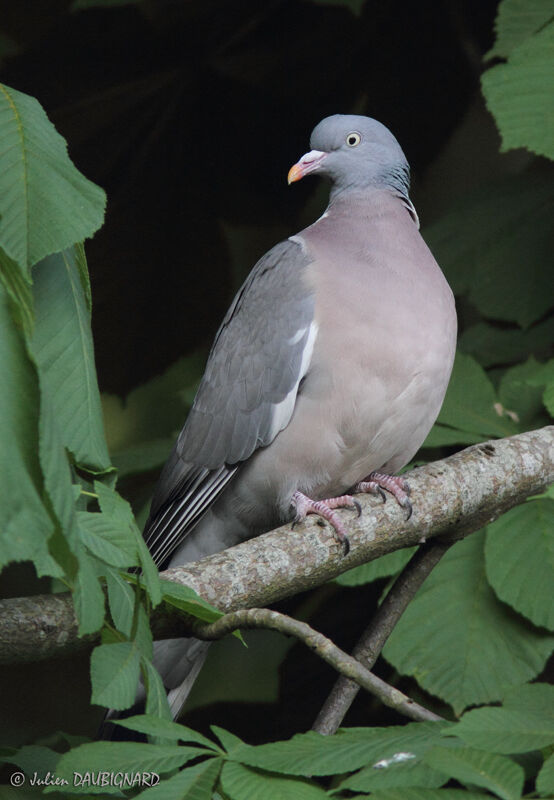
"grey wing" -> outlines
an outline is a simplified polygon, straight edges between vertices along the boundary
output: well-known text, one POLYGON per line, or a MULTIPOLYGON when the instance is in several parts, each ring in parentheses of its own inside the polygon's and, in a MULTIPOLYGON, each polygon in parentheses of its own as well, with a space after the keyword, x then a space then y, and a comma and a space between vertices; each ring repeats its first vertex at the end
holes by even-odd
POLYGON ((312 262, 298 243, 289 240, 274 247, 257 263, 235 298, 217 334, 192 408, 174 449, 160 477, 144 533, 146 542, 156 563, 160 566, 180 544, 229 482, 242 462, 260 447, 267 446, 290 421, 300 383, 308 369, 317 328, 314 322, 314 296, 306 280, 306 268, 312 262))

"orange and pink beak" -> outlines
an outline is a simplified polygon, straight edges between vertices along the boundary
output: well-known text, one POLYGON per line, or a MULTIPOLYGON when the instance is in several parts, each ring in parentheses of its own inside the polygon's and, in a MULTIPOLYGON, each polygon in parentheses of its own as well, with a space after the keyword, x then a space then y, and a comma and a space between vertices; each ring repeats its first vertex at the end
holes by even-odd
POLYGON ((292 166, 288 173, 287 180, 289 185, 293 182, 297 181, 309 174, 317 170, 328 154, 324 152, 316 150, 312 150, 302 156, 300 160, 296 164, 292 166))

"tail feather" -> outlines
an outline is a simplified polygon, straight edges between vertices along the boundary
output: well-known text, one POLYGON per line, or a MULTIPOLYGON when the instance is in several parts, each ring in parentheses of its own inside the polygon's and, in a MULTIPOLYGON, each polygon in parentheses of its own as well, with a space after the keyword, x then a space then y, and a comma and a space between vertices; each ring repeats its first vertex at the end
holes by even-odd
POLYGON ((180 685, 175 688, 170 690, 168 694, 168 701, 173 719, 177 720, 199 673, 206 659, 210 643, 208 642, 198 642, 201 647, 198 651, 188 673, 182 681, 180 685))
MULTIPOLYGON (((160 674, 168 694, 168 700, 173 720, 178 718, 206 658, 210 643, 191 638, 182 638, 154 642, 154 653, 153 662, 160 674)), ((111 740, 124 738, 128 741, 132 736, 132 732, 123 730, 120 726, 109 724, 114 720, 126 718, 144 712, 145 691, 141 679, 135 703, 132 708, 124 711, 108 710, 100 726, 98 739, 111 740)))

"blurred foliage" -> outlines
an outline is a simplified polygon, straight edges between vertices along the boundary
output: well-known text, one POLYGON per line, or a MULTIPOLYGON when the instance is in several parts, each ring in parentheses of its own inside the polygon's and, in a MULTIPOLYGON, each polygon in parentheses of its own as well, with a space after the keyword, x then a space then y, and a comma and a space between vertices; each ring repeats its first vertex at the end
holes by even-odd
MULTIPOLYGON (((554 21, 552 17, 552 5, 545 2, 532 4, 526 11, 531 24, 522 31, 522 41, 514 40, 512 24, 515 28, 520 15, 508 16, 508 11, 502 25, 508 31, 492 54, 508 56, 506 62, 493 67, 483 75, 483 92, 489 108, 497 120, 502 138, 502 148, 526 147, 536 153, 554 158, 554 75, 552 71, 552 54, 554 50, 554 21)), ((512 1, 506 6, 515 8, 516 3, 512 1)))
MULTIPOLYGON (((192 402, 210 340, 235 290, 262 252, 315 218, 326 204, 325 187, 308 184, 286 189, 287 168, 305 151, 310 130, 324 115, 341 111, 370 114, 392 127, 413 166, 414 196, 427 240, 456 293, 460 324, 459 350, 444 407, 417 460, 437 459, 466 444, 540 427, 554 415, 554 326, 551 270, 554 142, 552 98, 554 8, 550 0, 502 0, 459 2, 417 2, 200 0, 0 0, 0 474, 0 561, 6 594, 44 591, 44 581, 73 590, 81 633, 103 630, 90 667, 93 702, 124 709, 132 700, 139 671, 148 689, 146 714, 127 726, 150 736, 151 743, 91 743, 57 728, 93 735, 99 717, 89 705, 88 677, 66 710, 75 663, 2 670, 4 738, 3 760, 29 773, 150 770, 168 776, 144 798, 211 798, 215 787, 228 798, 358 796, 393 798, 521 797, 524 790, 553 795, 551 691, 545 682, 554 626, 549 595, 554 569, 554 497, 533 498, 452 549, 422 588, 395 630, 377 667, 380 674, 456 723, 407 725, 367 697, 358 699, 346 721, 352 726, 329 740, 311 733, 264 745, 309 727, 334 677, 308 653, 264 631, 249 637, 249 651, 233 640, 214 646, 185 718, 207 734, 215 721, 242 736, 214 727, 209 737, 169 721, 164 689, 151 663, 152 641, 142 600, 170 603, 206 620, 218 613, 189 593, 160 584, 137 527, 156 477, 192 402), (143 567, 142 585, 123 570, 133 564, 143 567), (27 577, 30 562, 42 583, 27 577)), ((403 567, 410 553, 401 551, 345 574, 337 582, 282 607, 328 632, 342 647, 351 647, 388 580, 403 567)))

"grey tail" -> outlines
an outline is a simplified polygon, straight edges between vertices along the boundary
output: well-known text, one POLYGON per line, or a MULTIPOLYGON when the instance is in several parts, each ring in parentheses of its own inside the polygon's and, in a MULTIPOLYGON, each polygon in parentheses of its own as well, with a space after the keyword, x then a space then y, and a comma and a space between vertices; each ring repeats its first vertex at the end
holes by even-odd
MULTIPOLYGON (((191 638, 183 638, 154 642, 154 656, 153 661, 161 676, 168 693, 168 700, 173 720, 177 720, 180 714, 206 658, 210 643, 191 638)), ((137 694, 137 702, 129 709, 122 711, 111 709, 107 711, 98 731, 98 739, 117 741, 145 741, 144 737, 119 725, 110 724, 115 720, 121 719, 145 712, 145 691, 141 679, 137 694)))

